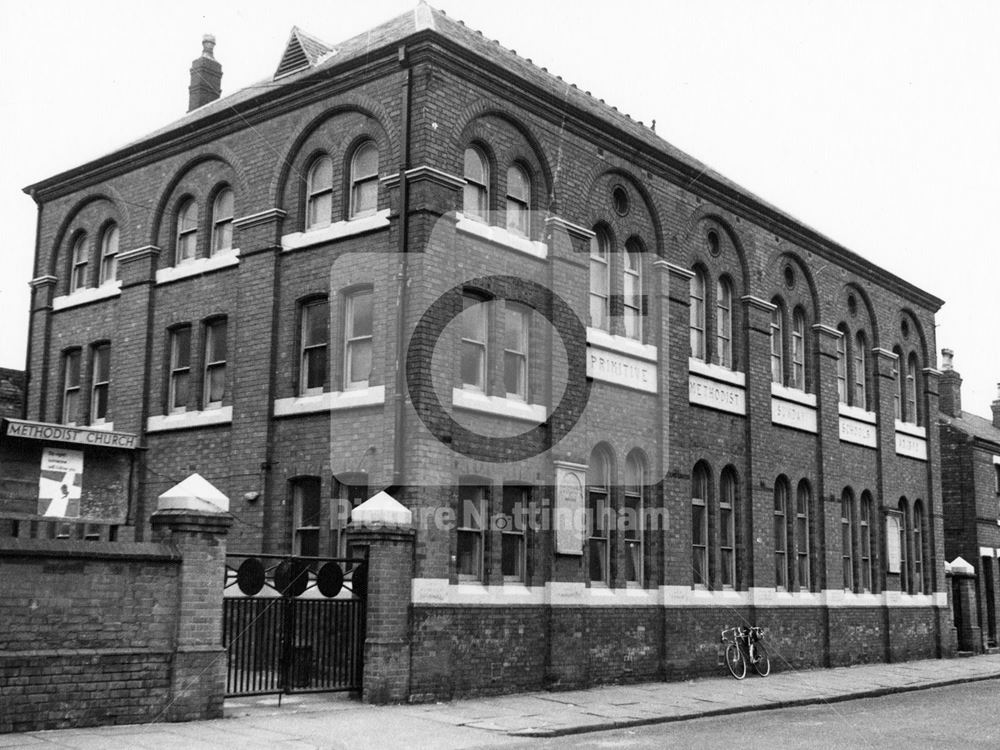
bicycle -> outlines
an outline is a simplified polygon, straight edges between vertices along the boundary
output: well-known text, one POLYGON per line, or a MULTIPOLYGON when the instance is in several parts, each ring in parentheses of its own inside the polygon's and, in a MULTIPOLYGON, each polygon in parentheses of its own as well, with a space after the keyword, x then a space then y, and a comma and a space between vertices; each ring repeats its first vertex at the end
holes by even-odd
POLYGON ((721 632, 721 638, 723 643, 727 644, 725 654, 727 667, 734 678, 741 681, 746 675, 748 663, 759 676, 764 677, 768 676, 770 672, 770 661, 766 648, 762 642, 763 638, 763 630, 756 625, 749 628, 740 627, 725 629, 721 632))

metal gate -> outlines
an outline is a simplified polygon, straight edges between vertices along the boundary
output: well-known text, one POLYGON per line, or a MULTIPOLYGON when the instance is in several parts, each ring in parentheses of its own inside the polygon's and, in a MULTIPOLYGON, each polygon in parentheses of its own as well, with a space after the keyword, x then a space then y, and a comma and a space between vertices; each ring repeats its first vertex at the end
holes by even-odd
POLYGON ((253 554, 228 554, 227 559, 223 611, 223 644, 227 652, 226 696, 280 693, 361 690, 365 630, 367 567, 365 558, 324 558, 253 554))

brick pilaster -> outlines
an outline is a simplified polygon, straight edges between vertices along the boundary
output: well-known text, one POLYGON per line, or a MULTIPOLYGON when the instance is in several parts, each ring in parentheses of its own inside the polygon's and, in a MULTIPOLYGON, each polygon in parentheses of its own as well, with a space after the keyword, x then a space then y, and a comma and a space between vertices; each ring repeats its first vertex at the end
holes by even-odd
POLYGON ((222 646, 222 605, 225 571, 226 535, 233 519, 228 513, 206 513, 184 510, 156 511, 150 519, 154 540, 172 546, 181 556, 177 626, 175 638, 176 647, 171 670, 171 699, 165 713, 167 720, 173 721, 218 718, 222 716, 223 699, 225 691, 226 653, 222 646))

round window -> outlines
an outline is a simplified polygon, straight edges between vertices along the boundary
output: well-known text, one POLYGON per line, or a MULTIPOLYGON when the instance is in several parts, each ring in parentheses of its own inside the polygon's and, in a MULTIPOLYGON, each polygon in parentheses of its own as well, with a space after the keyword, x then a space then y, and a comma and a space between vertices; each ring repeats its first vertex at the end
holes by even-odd
POLYGON ((614 210, 620 215, 626 215, 629 210, 629 199, 628 194, 624 188, 620 185, 614 187, 612 191, 612 202, 614 210))

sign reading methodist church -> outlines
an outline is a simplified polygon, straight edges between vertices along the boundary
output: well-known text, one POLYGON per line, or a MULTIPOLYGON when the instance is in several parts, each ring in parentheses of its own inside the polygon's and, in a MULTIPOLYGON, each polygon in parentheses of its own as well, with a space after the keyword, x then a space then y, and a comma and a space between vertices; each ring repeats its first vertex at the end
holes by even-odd
POLYGON ((138 436, 134 434, 108 431, 55 424, 12 419, 6 419, 6 436, 36 440, 61 442, 100 447, 106 447, 126 449, 134 449, 138 447, 138 436))

